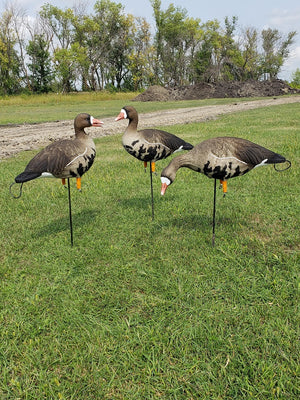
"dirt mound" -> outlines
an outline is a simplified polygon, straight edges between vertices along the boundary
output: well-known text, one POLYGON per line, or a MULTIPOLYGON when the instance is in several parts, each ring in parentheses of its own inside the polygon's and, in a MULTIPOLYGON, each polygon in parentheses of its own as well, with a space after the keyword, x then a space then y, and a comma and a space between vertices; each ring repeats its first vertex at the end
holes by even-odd
POLYGON ((291 88, 287 83, 281 80, 274 80, 270 81, 255 81, 235 82, 200 83, 195 85, 174 87, 175 88, 165 88, 157 85, 149 87, 146 91, 140 94, 133 100, 136 101, 162 101, 185 100, 190 100, 212 98, 229 98, 252 97, 269 97, 300 93, 300 90, 291 88))

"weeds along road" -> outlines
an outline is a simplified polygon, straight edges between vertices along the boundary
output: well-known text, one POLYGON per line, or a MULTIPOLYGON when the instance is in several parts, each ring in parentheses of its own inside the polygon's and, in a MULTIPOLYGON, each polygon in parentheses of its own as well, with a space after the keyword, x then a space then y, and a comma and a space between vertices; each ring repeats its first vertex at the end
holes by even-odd
MULTIPOLYGON (((178 124, 184 124, 194 122, 201 122, 212 119, 225 114, 253 109, 261 107, 293 103, 300 103, 300 95, 295 96, 279 97, 257 100, 252 100, 239 102, 235 99, 232 103, 224 105, 217 105, 167 110, 142 114, 139 115, 139 129, 151 127, 164 126, 168 126, 178 124)), ((26 124, 14 126, 0 126, 0 160, 16 154, 22 151, 38 149, 47 145, 52 141, 73 136, 73 120, 69 120, 38 124, 26 124)), ((93 138, 122 133, 126 128, 128 121, 115 122, 113 117, 101 119, 104 123, 103 128, 96 129, 94 127, 90 132, 93 138)))

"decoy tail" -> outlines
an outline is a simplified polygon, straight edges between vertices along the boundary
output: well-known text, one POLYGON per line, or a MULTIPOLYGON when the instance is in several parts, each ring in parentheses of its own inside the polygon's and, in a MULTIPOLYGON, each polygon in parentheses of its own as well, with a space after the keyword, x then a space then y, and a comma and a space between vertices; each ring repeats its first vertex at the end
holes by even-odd
POLYGON ((41 174, 40 172, 26 171, 25 171, 15 177, 15 183, 23 183, 37 178, 42 175, 41 174))
POLYGON ((184 150, 191 150, 195 147, 193 145, 187 142, 182 146, 183 151, 184 150))
POLYGON ((22 191, 23 183, 34 179, 39 177, 41 174, 36 172, 28 171, 23 171, 23 172, 15 177, 15 182, 12 183, 9 188, 10 193, 13 198, 17 199, 21 197, 22 193, 22 191), (21 184, 20 187, 19 193, 18 195, 14 195, 12 192, 12 187, 16 184, 21 184))

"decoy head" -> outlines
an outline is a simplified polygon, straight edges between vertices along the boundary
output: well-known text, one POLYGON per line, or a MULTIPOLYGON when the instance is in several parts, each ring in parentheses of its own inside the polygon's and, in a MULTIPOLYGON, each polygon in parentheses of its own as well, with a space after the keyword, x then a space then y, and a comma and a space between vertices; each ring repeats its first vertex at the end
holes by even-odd
POLYGON ((173 158, 173 160, 162 170, 161 175, 161 184, 162 182, 161 189, 161 195, 164 195, 168 186, 170 186, 174 181, 175 180, 177 171, 180 166, 178 164, 177 166, 176 158, 177 160, 180 156, 173 158))
POLYGON ((115 121, 118 121, 123 119, 127 119, 131 120, 135 117, 136 118, 138 118, 138 116, 137 112, 134 107, 130 106, 124 106, 121 110, 119 114, 115 119, 115 121))
POLYGON ((175 178, 176 174, 176 173, 168 175, 164 172, 166 168, 162 171, 161 176, 161 195, 164 195, 169 185, 170 186, 173 182, 175 178))
POLYGON ((94 118, 94 117, 87 113, 81 113, 77 115, 74 121, 74 124, 75 132, 80 131, 87 127, 102 127, 103 122, 98 119, 94 118))
POLYGON ((161 189, 161 195, 164 195, 168 186, 173 182, 168 178, 164 176, 161 176, 161 184, 162 182, 161 189))

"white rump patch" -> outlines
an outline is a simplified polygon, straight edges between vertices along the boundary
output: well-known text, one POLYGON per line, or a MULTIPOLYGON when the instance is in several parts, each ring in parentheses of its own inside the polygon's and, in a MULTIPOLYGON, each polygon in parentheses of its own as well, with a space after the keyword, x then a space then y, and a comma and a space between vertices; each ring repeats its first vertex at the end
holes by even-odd
POLYGON ((39 178, 55 178, 55 177, 52 173, 48 172, 43 172, 40 176, 39 178))
POLYGON ((257 164, 254 168, 262 166, 267 164, 268 159, 264 159, 260 164, 257 164))
POLYGON ((161 183, 163 183, 167 184, 168 187, 171 183, 170 179, 169 179, 166 177, 161 177, 161 183))
POLYGON ((181 146, 176 150, 175 149, 174 153, 182 150, 183 149, 183 145, 181 146))

